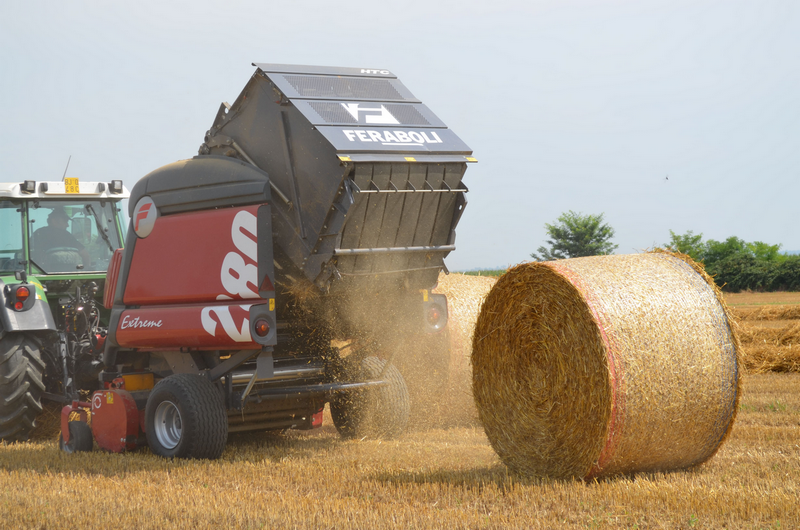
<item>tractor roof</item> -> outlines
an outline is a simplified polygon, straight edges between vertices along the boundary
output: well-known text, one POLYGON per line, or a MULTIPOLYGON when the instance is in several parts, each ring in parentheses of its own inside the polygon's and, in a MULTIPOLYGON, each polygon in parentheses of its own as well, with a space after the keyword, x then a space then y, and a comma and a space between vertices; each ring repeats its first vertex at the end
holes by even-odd
POLYGON ((95 198, 100 199, 125 199, 130 197, 130 191, 123 185, 121 181, 99 182, 82 181, 76 178, 68 178, 65 182, 59 181, 37 181, 27 180, 23 182, 0 183, 0 199, 5 198, 30 199, 34 198, 41 199, 95 198))

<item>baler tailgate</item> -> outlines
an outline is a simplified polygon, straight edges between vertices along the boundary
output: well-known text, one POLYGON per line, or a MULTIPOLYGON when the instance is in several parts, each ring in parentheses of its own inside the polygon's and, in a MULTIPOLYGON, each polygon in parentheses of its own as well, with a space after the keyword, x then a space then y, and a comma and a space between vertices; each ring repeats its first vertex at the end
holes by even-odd
POLYGON ((283 250, 276 259, 288 259, 285 269, 301 269, 307 279, 324 288, 337 277, 372 275, 394 275, 417 288, 431 288, 444 264, 443 259, 454 247, 454 228, 466 201, 461 180, 468 162, 473 162, 470 149, 390 72, 383 70, 257 64, 258 70, 229 110, 219 113, 200 152, 240 157, 270 174, 270 184, 289 199, 273 202, 275 243, 283 250))

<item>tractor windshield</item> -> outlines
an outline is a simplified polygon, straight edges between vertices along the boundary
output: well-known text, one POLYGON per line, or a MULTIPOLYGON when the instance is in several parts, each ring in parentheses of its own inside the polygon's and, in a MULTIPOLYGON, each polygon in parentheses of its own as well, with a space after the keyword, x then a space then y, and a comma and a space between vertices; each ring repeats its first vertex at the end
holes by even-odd
POLYGON ((16 201, 2 200, 0 204, 0 246, 0 272, 9 272, 17 270, 23 270, 25 257, 23 247, 22 203, 16 201))
POLYGON ((65 200, 63 201, 34 201, 29 203, 28 214, 29 237, 31 259, 36 265, 47 273, 86 272, 106 271, 113 251, 121 246, 115 223, 117 212, 116 202, 105 200, 65 200))

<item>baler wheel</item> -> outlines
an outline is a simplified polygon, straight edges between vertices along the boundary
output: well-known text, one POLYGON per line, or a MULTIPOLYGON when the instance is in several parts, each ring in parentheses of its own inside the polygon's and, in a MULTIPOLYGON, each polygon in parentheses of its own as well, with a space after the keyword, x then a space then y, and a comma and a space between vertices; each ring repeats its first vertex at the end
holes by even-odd
POLYGON ((93 450, 93 437, 91 429, 87 424, 81 421, 71 421, 68 423, 69 433, 69 441, 65 443, 61 434, 59 437, 59 448, 66 453, 70 454, 77 452, 88 452, 93 450))
POLYGON ((37 339, 22 333, 7 333, 0 340, 0 438, 4 441, 26 441, 35 425, 35 419, 42 410, 41 396, 45 389, 42 377, 45 367, 37 339))
POLYGON ((145 411, 145 427, 149 447, 154 454, 170 458, 199 458, 216 459, 222 454, 227 440, 228 430, 227 416, 221 393, 207 378, 196 374, 175 374, 162 380, 156 385, 148 398, 145 411))
MULTIPOLYGON (((333 422, 341 436, 345 438, 361 438, 365 437, 390 438, 397 436, 405 430, 409 419, 410 409, 410 400, 408 390, 403 376, 393 364, 386 369, 383 379, 387 381, 388 385, 375 388, 339 393, 331 401, 330 406, 333 422)), ((365 357, 359 365, 346 367, 346 375, 352 380, 369 380, 377 378, 383 370, 385 362, 375 357, 365 357)))

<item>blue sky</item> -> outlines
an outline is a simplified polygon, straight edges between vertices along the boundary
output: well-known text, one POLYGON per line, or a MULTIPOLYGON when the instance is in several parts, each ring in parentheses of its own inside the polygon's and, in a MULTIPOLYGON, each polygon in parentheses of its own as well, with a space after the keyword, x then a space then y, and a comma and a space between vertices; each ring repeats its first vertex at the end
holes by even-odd
POLYGON ((800 250, 796 203, 800 190, 800 4, 795 1, 651 0, 443 2, 302 1, 156 2, 148 0, 117 5, 96 1, 6 3, 0 13, 0 98, 5 106, 0 136, 2 180, 59 179, 71 154, 69 174, 89 180, 123 179, 128 186, 161 165, 194 155, 221 102, 234 100, 254 70, 252 62, 293 63, 390 69, 473 149, 480 162, 466 171, 469 204, 458 230, 457 249, 446 261, 451 270, 503 266, 523 261, 546 240, 544 225, 566 210, 603 214, 615 230, 619 253, 635 252, 669 240, 669 230, 702 232, 706 238, 724 239, 732 235, 800 250))

